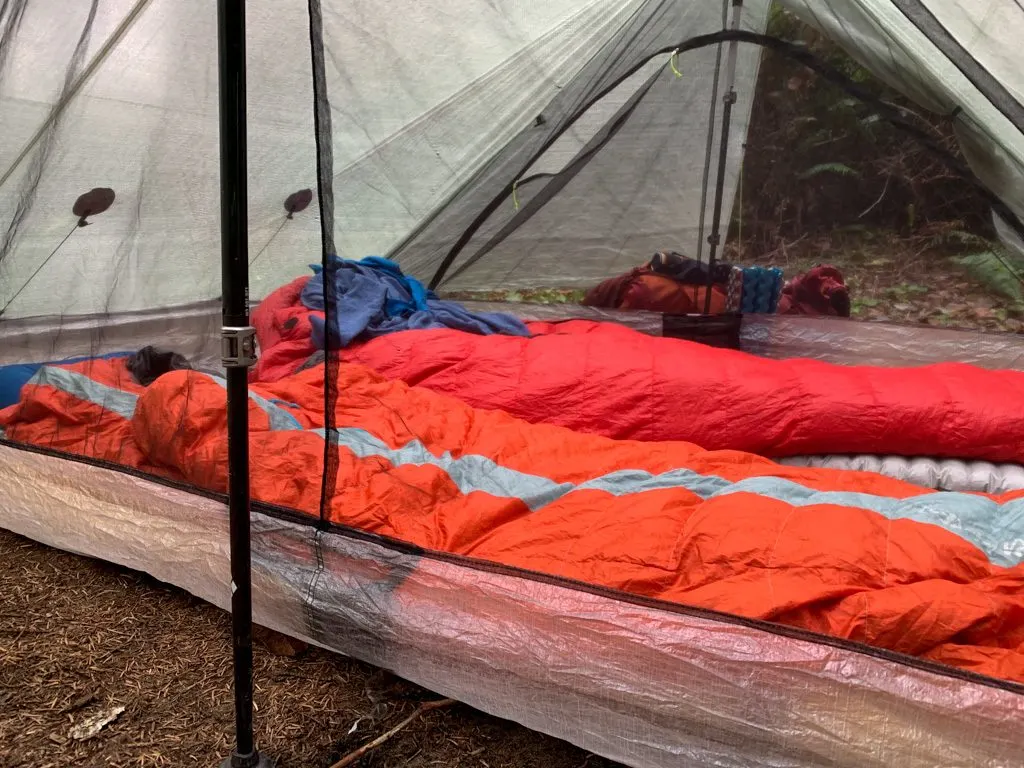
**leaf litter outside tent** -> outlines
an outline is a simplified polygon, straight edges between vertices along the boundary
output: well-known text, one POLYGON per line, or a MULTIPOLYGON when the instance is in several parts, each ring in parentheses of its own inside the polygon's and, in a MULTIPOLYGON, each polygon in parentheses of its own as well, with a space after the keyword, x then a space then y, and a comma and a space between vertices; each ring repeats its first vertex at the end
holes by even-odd
POLYGON ((105 727, 116 720, 125 710, 125 706, 112 706, 103 708, 86 717, 80 722, 71 728, 68 735, 72 739, 83 741, 94 737, 105 727))
MULTIPOLYGON (((229 754, 233 724, 230 615, 183 592, 134 571, 48 548, 0 530, 0 693, 0 765, 4 768, 63 768, 70 766, 117 768, 176 768, 193 765, 213 765, 229 754), (69 738, 70 729, 114 702, 126 710, 90 739, 69 738)), ((262 631, 255 652, 256 732, 260 748, 279 760, 279 768, 326 768, 371 740, 390 731, 437 695, 375 668, 317 649, 277 656, 267 649, 262 631)), ((358 762, 359 767, 548 768, 615 768, 615 764, 543 735, 460 705, 422 715, 358 762)))
POLYGON ((985 243, 974 244, 977 255, 952 254, 932 237, 897 237, 892 233, 866 232, 804 239, 791 243, 784 243, 770 252, 756 253, 749 249, 738 255, 735 241, 727 244, 725 260, 746 265, 779 266, 787 280, 821 263, 831 264, 842 272, 850 290, 853 319, 872 322, 893 322, 992 332, 1024 333, 1024 293, 1019 299, 1015 291, 1022 286, 984 249, 985 243))
MULTIPOLYGON (((940 248, 923 245, 919 239, 869 234, 853 239, 806 238, 765 253, 745 251, 739 255, 734 241, 727 244, 723 260, 746 266, 779 266, 787 280, 821 263, 833 264, 842 272, 851 292, 853 319, 866 321, 907 323, 993 332, 1024 332, 1024 290, 990 252, 981 250, 967 256, 951 255, 940 248)), ((575 304, 581 301, 585 292, 577 289, 540 287, 528 289, 446 293, 444 297, 459 300, 503 301, 548 304, 575 304)))

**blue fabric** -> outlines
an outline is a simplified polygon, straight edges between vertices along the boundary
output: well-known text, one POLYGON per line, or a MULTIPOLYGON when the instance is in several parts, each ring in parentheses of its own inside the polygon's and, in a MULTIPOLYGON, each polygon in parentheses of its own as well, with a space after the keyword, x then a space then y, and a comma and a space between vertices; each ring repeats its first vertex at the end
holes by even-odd
POLYGON ((742 285, 741 312, 745 314, 760 313, 775 313, 783 284, 783 275, 782 270, 776 267, 770 268, 755 266, 742 268, 742 285))
MULTIPOLYGON (((331 349, 343 348, 358 339, 371 338, 403 330, 448 328, 483 335, 499 334, 504 335, 528 336, 529 332, 524 323, 510 315, 495 313, 471 313, 458 303, 441 300, 415 279, 404 275, 396 263, 380 257, 368 257, 358 261, 341 259, 335 256, 331 260, 326 271, 318 265, 311 266, 314 274, 301 292, 301 300, 306 307, 315 311, 325 311, 325 282, 336 302, 336 311, 332 312, 331 349)), ((320 350, 326 347, 326 323, 322 318, 312 317, 313 341, 320 350)))
MULTIPOLYGON (((84 357, 79 357, 61 361, 24 364, 13 364, 0 367, 0 409, 19 403, 21 390, 37 372, 41 367, 49 365, 64 365, 77 363, 96 358, 84 357)), ((101 356, 100 359, 106 359, 131 356, 131 352, 119 352, 101 356)))

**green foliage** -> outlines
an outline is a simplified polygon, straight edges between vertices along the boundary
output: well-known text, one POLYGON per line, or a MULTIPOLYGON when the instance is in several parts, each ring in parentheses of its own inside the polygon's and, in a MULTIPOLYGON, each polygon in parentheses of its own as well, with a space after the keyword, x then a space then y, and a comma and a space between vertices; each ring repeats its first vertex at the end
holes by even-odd
POLYGON ((955 258, 954 261, 962 267, 975 279, 983 285, 1018 303, 1024 303, 1024 289, 1017 275, 1024 273, 1024 265, 1015 263, 1003 255, 998 255, 992 251, 985 251, 955 258))
POLYGON ((531 302, 546 304, 559 304, 568 303, 573 296, 568 292, 551 289, 545 290, 538 290, 531 293, 530 298, 531 302))
MULTIPOLYGON (((859 225, 904 236, 915 236, 935 222, 958 220, 960 232, 982 238, 992 236, 988 205, 971 185, 959 177, 916 140, 884 119, 870 106, 788 58, 769 50, 764 53, 753 103, 743 166, 743 196, 737 203, 733 232, 741 215, 745 247, 773 251, 782 243, 810 236, 834 234, 839 228, 859 225)), ((934 141, 951 152, 959 152, 949 119, 929 115, 887 87, 831 40, 809 27, 775 3, 770 12, 767 34, 798 44, 880 100, 903 109, 907 119, 932 136, 934 141)))
POLYGON ((900 283, 887 289, 887 293, 898 299, 924 295, 928 293, 929 289, 925 286, 919 284, 909 283, 900 283))
POLYGON ((553 304, 578 304, 582 302, 586 292, 582 290, 576 290, 552 288, 539 288, 538 289, 504 290, 477 292, 457 292, 453 294, 446 294, 445 298, 449 298, 460 301, 466 301, 477 300, 515 303, 553 304))

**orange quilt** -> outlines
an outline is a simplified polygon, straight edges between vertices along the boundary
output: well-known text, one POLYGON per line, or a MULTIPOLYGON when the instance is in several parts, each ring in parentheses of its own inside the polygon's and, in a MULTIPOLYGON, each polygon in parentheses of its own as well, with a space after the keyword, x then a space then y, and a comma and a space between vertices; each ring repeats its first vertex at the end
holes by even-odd
MULTIPOLYGON (((1024 493, 994 496, 935 492, 869 473, 780 466, 764 458, 735 451, 707 451, 689 443, 620 441, 522 421, 497 411, 477 410, 453 398, 385 379, 366 368, 345 363, 338 368, 338 394, 332 431, 324 430, 324 368, 311 369, 276 383, 249 387, 253 498, 313 515, 319 514, 326 433, 330 435, 337 472, 328 512, 334 522, 440 550, 573 579, 663 600, 796 626, 1024 683, 1024 493)), ((123 464, 218 491, 226 490, 226 389, 218 377, 192 371, 169 372, 147 388, 134 385, 121 359, 42 369, 23 391, 21 403, 0 412, 0 426, 7 439, 123 464)))

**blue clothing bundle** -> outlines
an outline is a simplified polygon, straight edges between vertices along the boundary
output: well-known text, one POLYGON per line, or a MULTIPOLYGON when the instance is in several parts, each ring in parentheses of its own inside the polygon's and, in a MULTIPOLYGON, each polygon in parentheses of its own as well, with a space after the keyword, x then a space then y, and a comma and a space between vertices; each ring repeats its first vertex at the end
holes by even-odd
MULTIPOLYGON (((471 313, 458 303, 441 300, 418 281, 404 275, 396 263, 380 257, 368 257, 358 261, 343 259, 333 256, 326 270, 318 265, 311 265, 314 275, 302 290, 301 301, 308 309, 324 312, 326 307, 324 285, 337 302, 331 318, 331 349, 343 348, 358 338, 371 338, 403 330, 448 328, 482 335, 494 334, 528 336, 529 332, 524 323, 513 316, 499 313, 471 313)), ((313 327, 313 342, 320 349, 326 348, 326 322, 315 316, 310 319, 313 327)))

